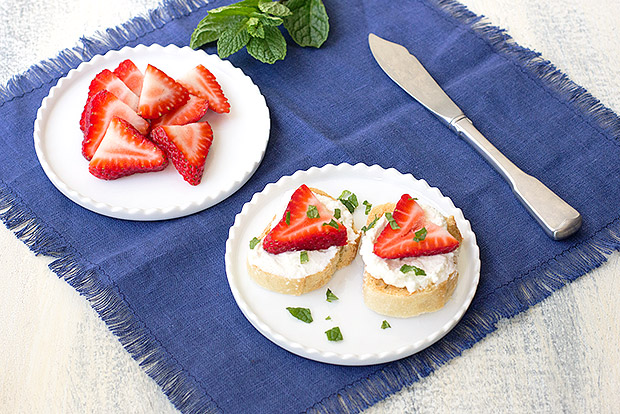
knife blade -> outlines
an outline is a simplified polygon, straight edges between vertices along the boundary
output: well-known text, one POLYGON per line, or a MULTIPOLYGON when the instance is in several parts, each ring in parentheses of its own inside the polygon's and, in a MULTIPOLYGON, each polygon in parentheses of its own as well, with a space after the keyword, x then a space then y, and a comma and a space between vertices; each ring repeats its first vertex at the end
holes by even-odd
POLYGON ((537 179, 521 170, 506 157, 477 130, 471 121, 443 90, 418 60, 403 46, 383 39, 370 32, 368 39, 371 52, 378 64, 391 79, 436 116, 468 143, 507 181, 516 197, 542 228, 548 236, 556 240, 566 239, 580 229, 582 221, 581 214, 537 179))

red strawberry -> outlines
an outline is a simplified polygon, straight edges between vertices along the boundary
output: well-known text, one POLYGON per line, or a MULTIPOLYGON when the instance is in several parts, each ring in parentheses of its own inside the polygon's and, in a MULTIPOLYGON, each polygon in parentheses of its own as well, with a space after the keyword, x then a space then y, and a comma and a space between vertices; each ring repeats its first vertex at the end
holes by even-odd
POLYGON ((209 108, 209 104, 207 100, 200 98, 196 96, 190 95, 190 97, 186 104, 177 108, 163 116, 152 121, 151 126, 153 128, 160 125, 183 125, 196 122, 202 118, 209 108))
POLYGON ((82 153, 87 160, 91 159, 105 133, 109 123, 115 115, 127 121, 138 130, 141 134, 146 135, 149 129, 149 123, 139 116, 128 106, 110 92, 102 90, 91 98, 85 109, 84 118, 84 138, 82 144, 82 153))
POLYGON ((137 96, 140 96, 142 87, 143 79, 144 75, 142 73, 130 59, 126 59, 118 65, 118 67, 114 70, 114 74, 120 78, 137 96))
POLYGON ((212 142, 213 136, 210 125, 206 122, 202 122, 184 125, 178 125, 158 126, 151 131, 151 138, 167 155, 170 158, 178 172, 182 175, 185 180, 192 185, 198 185, 202 178, 205 162, 212 142))
POLYGON ((410 195, 404 194, 398 202, 392 216, 400 228, 394 229, 388 224, 378 236, 374 246, 373 251, 377 256, 388 259, 434 255, 451 252, 459 246, 459 242, 445 229, 432 223, 426 219, 423 209, 419 205, 410 195))
POLYGON ((328 225, 333 219, 332 213, 321 203, 307 186, 303 184, 294 192, 282 218, 266 236, 263 241, 263 246, 266 252, 277 254, 288 251, 301 250, 317 250, 324 249, 334 246, 344 246, 347 242, 347 231, 344 225, 335 222, 336 226, 328 225), (310 218, 309 208, 313 210, 310 206, 316 207, 318 214, 318 218, 310 218))
POLYGON ((187 90, 173 79, 157 68, 149 64, 145 72, 139 103, 138 114, 147 119, 151 119, 158 118, 180 106, 187 102, 189 98, 189 94, 187 90))
POLYGON ((113 94, 118 98, 129 106, 135 111, 137 111, 139 99, 137 95, 130 89, 127 86, 123 81, 108 69, 104 69, 103 71, 96 75, 94 79, 92 80, 89 88, 88 97, 89 98, 96 94, 100 91, 105 89, 113 94))
POLYGON ((228 113, 230 110, 230 105, 214 75, 202 65, 198 65, 178 80, 191 94, 198 96, 209 101, 209 107, 214 111, 218 113, 228 113))
POLYGON ((163 170, 167 166, 168 162, 165 154, 155 145, 126 121, 118 117, 113 117, 101 142, 89 164, 89 172, 98 178, 110 180, 137 173, 163 170))

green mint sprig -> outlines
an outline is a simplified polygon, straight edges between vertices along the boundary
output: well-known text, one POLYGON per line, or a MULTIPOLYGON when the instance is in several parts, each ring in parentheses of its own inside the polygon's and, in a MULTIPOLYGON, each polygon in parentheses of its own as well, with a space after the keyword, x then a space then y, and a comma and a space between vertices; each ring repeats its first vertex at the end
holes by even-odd
POLYGON ((328 17, 322 0, 243 0, 233 4, 213 9, 198 24, 190 38, 190 47, 196 49, 208 43, 217 42, 217 52, 220 58, 225 58, 245 47, 250 55, 262 62, 272 64, 286 56, 287 44, 278 26, 283 25, 293 40, 302 47, 320 47, 327 38, 329 30, 328 17))

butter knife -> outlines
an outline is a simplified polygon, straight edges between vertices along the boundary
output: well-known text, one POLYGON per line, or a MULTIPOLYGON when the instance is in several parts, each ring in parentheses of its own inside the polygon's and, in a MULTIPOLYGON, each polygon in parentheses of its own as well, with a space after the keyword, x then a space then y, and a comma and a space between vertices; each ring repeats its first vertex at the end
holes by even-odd
POLYGON ((582 221, 580 213, 563 200, 537 179, 525 173, 515 165, 496 148, 476 129, 471 121, 441 88, 416 58, 405 47, 381 38, 371 33, 368 38, 371 51, 378 64, 391 79, 436 116, 468 143, 505 179, 518 199, 541 226, 547 235, 556 240, 564 239, 575 233, 580 228, 582 221))

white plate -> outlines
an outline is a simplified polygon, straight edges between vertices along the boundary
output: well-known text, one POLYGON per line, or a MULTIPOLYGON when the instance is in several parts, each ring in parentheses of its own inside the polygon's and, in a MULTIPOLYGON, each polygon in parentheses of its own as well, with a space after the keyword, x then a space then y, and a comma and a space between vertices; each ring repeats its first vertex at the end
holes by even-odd
MULTIPOLYGON (((470 224, 448 198, 422 180, 418 180, 409 174, 404 175, 393 169, 386 170, 378 166, 340 164, 308 169, 282 178, 274 184, 268 184, 262 192, 255 194, 236 217, 227 242, 225 259, 228 281, 235 300, 243 313, 259 332, 279 346, 295 354, 318 361, 342 365, 369 365, 397 360, 423 350, 441 338, 457 324, 473 299, 478 284, 480 269, 479 250, 470 224), (303 183, 325 191, 336 198, 346 189, 356 193, 360 204, 366 199, 373 204, 396 202, 403 193, 408 193, 431 205, 447 216, 453 215, 463 236, 458 259, 459 280, 452 297, 443 308, 436 312, 406 319, 392 318, 377 314, 365 307, 361 292, 363 269, 361 258, 357 257, 351 265, 337 272, 327 286, 299 297, 280 294, 263 289, 251 280, 245 266, 250 239, 259 235, 272 218, 283 193, 296 188, 303 183), (292 317, 286 307, 310 307, 314 321, 308 325, 292 317), (338 342, 328 342, 325 331, 339 325, 344 339, 338 342), (325 301, 327 287, 340 299, 332 303, 325 301), (392 328, 381 330, 382 320, 387 320, 392 328)), ((363 206, 356 209, 354 217, 357 228, 361 228, 366 222, 363 206)))
POLYGON ((101 214, 118 218, 136 220, 156 220, 180 217, 200 211, 216 204, 234 193, 250 178, 262 160, 269 139, 270 123, 269 112, 264 98, 252 80, 229 62, 208 54, 185 47, 152 45, 148 46, 140 45, 133 48, 126 47, 118 51, 110 51, 104 55, 98 55, 71 71, 51 89, 38 111, 34 129, 34 144, 41 166, 52 183, 66 196, 81 206, 101 214), (171 163, 165 170, 153 173, 136 174, 111 181, 99 180, 88 172, 88 163, 81 154, 82 133, 78 126, 91 80, 103 69, 114 70, 119 63, 129 57, 143 73, 149 63, 176 79, 200 63, 215 75, 231 105, 230 114, 219 114, 209 111, 205 118, 212 126, 214 138, 206 163, 204 175, 198 187, 187 184, 171 163))

